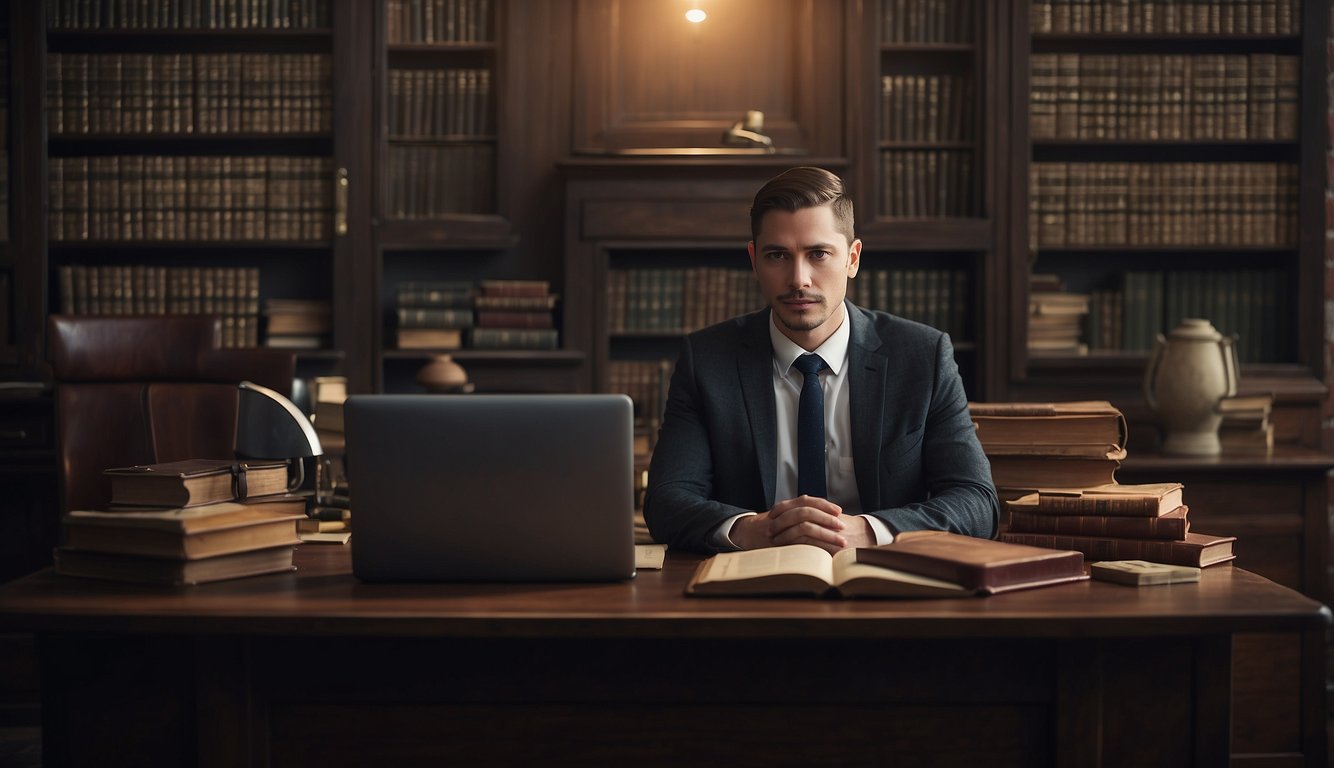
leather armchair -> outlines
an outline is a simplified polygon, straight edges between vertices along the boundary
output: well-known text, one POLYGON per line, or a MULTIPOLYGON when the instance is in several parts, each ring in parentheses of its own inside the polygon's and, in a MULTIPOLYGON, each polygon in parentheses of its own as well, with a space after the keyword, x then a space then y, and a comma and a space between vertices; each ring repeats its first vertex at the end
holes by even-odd
POLYGON ((48 318, 48 358, 55 382, 57 442, 62 510, 105 508, 110 499, 110 486, 101 473, 107 468, 192 458, 228 458, 234 456, 237 384, 246 379, 291 396, 295 371, 295 355, 289 351, 273 349, 220 349, 221 319, 211 316, 52 316, 48 318))

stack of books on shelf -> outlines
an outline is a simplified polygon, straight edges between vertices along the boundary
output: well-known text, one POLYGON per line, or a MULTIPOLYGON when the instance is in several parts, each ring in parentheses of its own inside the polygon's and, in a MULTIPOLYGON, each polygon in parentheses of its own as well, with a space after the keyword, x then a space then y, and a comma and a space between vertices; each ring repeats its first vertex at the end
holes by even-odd
POLYGON ((267 319, 266 336, 266 346, 299 349, 317 349, 330 346, 329 337, 332 327, 330 302, 318 300, 272 298, 265 301, 265 314, 267 319))
POLYGON ((315 459, 318 463, 315 474, 316 502, 308 518, 298 521, 298 533, 303 542, 345 544, 351 539, 351 514, 345 467, 346 442, 344 424, 344 406, 347 396, 347 379, 342 376, 325 376, 313 378, 310 385, 312 420, 324 454, 315 459))
POLYGON ((1082 339, 1084 320, 1089 315, 1090 295, 1066 291, 1058 276, 1046 274, 1032 274, 1030 280, 1027 348, 1029 355, 1086 355, 1089 347, 1082 339))
POLYGON ((1135 485, 1110 484, 1080 489, 1043 489, 1006 502, 1009 517, 1008 528, 1000 532, 999 539, 1006 542, 1082 552, 1089 561, 1136 560, 1180 566, 1203 567, 1234 559, 1234 538, 1191 532, 1180 482, 1135 485))
POLYGON ((1126 423, 1123 414, 1108 401, 1073 401, 1050 403, 969 403, 969 411, 979 439, 991 465, 993 481, 1002 499, 1013 499, 1040 489, 1093 487, 1113 483, 1115 472, 1125 457, 1126 423))
POLYGON ((287 494, 288 469, 285 462, 252 462, 244 464, 231 460, 199 459, 106 470, 111 486, 111 507, 103 511, 73 511, 64 516, 65 543, 54 551, 54 572, 64 575, 181 586, 294 569, 292 558, 295 545, 300 544, 296 524, 306 518, 306 498, 287 494))
POLYGON ((480 291, 475 300, 476 323, 470 334, 471 346, 477 349, 522 349, 553 350, 558 348, 558 332, 554 326, 554 310, 557 296, 551 293, 548 281, 542 280, 494 279, 480 281, 480 291))
POLYGON ((1263 455, 1272 453, 1274 445, 1274 425, 1271 419, 1273 394, 1231 396, 1221 400, 1216 408, 1222 417, 1218 433, 1222 453, 1259 454, 1263 455))
POLYGON ((463 345, 464 331, 474 326, 473 306, 476 295, 475 285, 467 281, 409 281, 399 283, 396 290, 396 311, 397 319, 396 346, 400 349, 460 349, 463 345))

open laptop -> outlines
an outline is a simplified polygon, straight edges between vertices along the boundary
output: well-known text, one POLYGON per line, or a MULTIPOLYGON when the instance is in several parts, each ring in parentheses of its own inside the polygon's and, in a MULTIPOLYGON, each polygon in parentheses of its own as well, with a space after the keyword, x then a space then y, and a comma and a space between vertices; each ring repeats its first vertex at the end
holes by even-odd
POLYGON ((345 401, 346 462, 355 524, 352 551, 354 575, 363 580, 591 581, 627 579, 635 575, 633 525, 633 421, 631 400, 623 395, 353 395, 345 401))

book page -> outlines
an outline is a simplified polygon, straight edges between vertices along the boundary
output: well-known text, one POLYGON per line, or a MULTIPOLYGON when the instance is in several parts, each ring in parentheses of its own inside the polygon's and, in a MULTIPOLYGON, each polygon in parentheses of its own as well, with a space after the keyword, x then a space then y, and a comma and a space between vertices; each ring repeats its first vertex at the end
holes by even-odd
POLYGON ((876 579, 889 580, 934 590, 963 593, 968 592, 961 586, 951 582, 886 567, 857 562, 857 552, 854 547, 839 551, 832 559, 833 583, 836 587, 855 579, 876 579))
POLYGON ((779 574, 801 574, 811 576, 827 583, 832 579, 831 557, 823 550, 812 545, 798 544, 788 546, 722 553, 714 556, 700 578, 700 582, 729 581, 738 581, 779 574))

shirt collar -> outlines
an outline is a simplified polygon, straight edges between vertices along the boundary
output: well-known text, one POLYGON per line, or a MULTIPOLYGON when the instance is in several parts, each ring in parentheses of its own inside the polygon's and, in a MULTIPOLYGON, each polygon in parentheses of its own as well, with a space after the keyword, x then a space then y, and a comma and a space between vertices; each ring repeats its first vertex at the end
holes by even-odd
MULTIPOLYGON (((845 310, 841 324, 828 339, 813 351, 825 361, 833 375, 838 375, 847 359, 848 348, 850 339, 850 316, 845 310)), ((771 310, 769 318, 769 332, 775 364, 781 376, 787 376, 794 361, 808 352, 786 336, 778 329, 771 310)))

